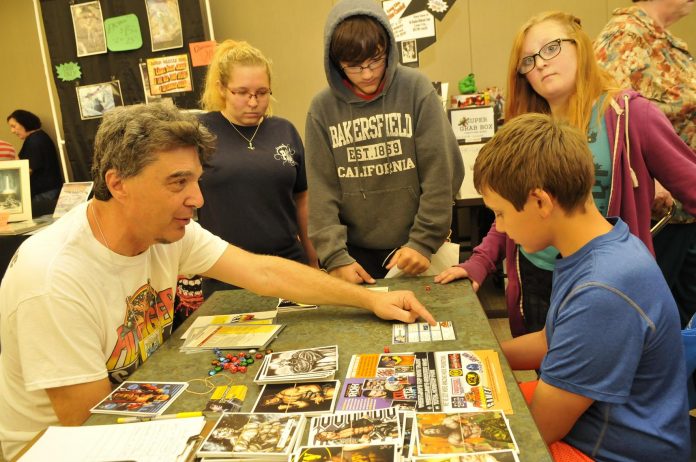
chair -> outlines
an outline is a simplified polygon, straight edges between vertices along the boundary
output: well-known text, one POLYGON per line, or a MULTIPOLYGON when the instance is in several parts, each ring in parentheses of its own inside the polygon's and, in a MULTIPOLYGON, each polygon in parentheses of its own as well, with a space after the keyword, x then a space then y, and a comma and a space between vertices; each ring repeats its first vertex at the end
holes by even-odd
POLYGON ((682 339, 684 347, 686 363, 687 381, 687 387, 689 402, 689 409, 693 409, 696 408, 696 388, 694 382, 694 373, 696 370, 696 315, 694 315, 686 326, 682 331, 682 339))

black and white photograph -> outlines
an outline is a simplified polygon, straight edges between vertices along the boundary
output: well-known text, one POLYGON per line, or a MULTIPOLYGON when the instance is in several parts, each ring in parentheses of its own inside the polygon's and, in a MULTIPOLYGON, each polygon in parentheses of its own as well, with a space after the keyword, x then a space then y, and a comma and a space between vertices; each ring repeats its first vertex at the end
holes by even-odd
POLYGON ((0 213, 9 213, 8 222, 24 221, 32 218, 29 175, 29 160, 13 160, 0 162, 0 213))
POLYGON ((80 110, 80 115, 82 120, 97 118, 101 117, 107 112, 117 106, 122 106, 123 102, 119 80, 112 81, 95 84, 76 87, 77 97, 80 110))
POLYGON ((70 5, 78 58, 79 57, 107 53, 107 48, 106 39, 101 8, 99 1, 70 5))
POLYGON ((403 64, 418 63, 418 57, 417 42, 414 38, 414 40, 405 40, 400 42, 401 46, 401 60, 403 64))

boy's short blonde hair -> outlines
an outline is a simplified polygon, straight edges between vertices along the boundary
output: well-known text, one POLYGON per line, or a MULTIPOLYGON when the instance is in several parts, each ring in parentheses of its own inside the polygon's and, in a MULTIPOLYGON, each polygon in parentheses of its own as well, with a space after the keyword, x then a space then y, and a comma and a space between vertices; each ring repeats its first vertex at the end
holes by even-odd
POLYGON ((594 183, 594 162, 584 134, 565 122, 554 120, 551 116, 537 113, 529 113, 517 117, 505 123, 492 139, 483 146, 474 165, 474 186, 480 193, 484 187, 490 189, 514 205, 517 211, 522 210, 530 192, 538 188, 548 192, 566 212, 572 212, 578 209, 583 210, 594 183))

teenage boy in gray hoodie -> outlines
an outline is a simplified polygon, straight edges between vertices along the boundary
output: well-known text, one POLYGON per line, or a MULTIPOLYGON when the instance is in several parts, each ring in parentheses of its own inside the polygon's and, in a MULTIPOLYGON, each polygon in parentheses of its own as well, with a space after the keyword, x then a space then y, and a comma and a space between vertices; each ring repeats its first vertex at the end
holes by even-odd
POLYGON ((438 96, 428 78, 416 70, 399 65, 396 43, 386 14, 375 0, 343 0, 331 10, 325 26, 325 70, 329 86, 314 97, 308 113, 305 132, 309 202, 309 231, 322 265, 330 274, 355 283, 372 283, 394 266, 409 274, 420 274, 429 267, 431 257, 444 242, 450 233, 453 199, 462 184, 464 172, 458 145, 438 96))

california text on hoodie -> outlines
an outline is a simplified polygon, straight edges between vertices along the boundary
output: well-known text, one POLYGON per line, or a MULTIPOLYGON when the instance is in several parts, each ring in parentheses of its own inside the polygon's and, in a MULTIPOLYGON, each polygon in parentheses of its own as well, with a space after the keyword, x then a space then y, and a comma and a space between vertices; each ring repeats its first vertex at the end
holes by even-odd
POLYGON ((428 258, 444 243, 450 231, 453 200, 462 183, 464 172, 458 145, 439 98, 431 82, 418 71, 399 65, 395 40, 386 15, 379 3, 372 0, 347 0, 337 4, 330 13, 325 27, 324 62, 329 87, 317 94, 311 104, 307 118, 305 135, 309 200, 309 233, 323 267, 329 270, 352 263, 356 260, 348 254, 346 244, 372 249, 387 249, 405 246, 416 250, 428 258), (367 15, 379 21, 388 33, 390 45, 382 92, 368 102, 355 95, 347 85, 340 71, 331 62, 329 55, 331 37, 336 26, 345 19, 357 15, 367 15))
MULTIPOLYGON (((696 209, 696 155, 676 134, 670 122, 657 107, 634 91, 625 91, 618 95, 604 114, 612 155, 612 177, 608 211, 607 216, 619 216, 628 226, 632 234, 640 238, 649 250, 653 252, 650 230, 650 216, 654 193, 655 178, 678 199, 683 202, 684 209, 693 215, 696 209)), ((466 270, 471 280, 482 283, 488 275, 495 271, 496 262, 501 261, 504 253, 508 278, 506 297, 511 333, 515 337, 526 333, 524 325, 517 249, 517 245, 504 234, 497 231, 494 224, 480 245, 475 248, 470 259, 459 265, 466 270)))

